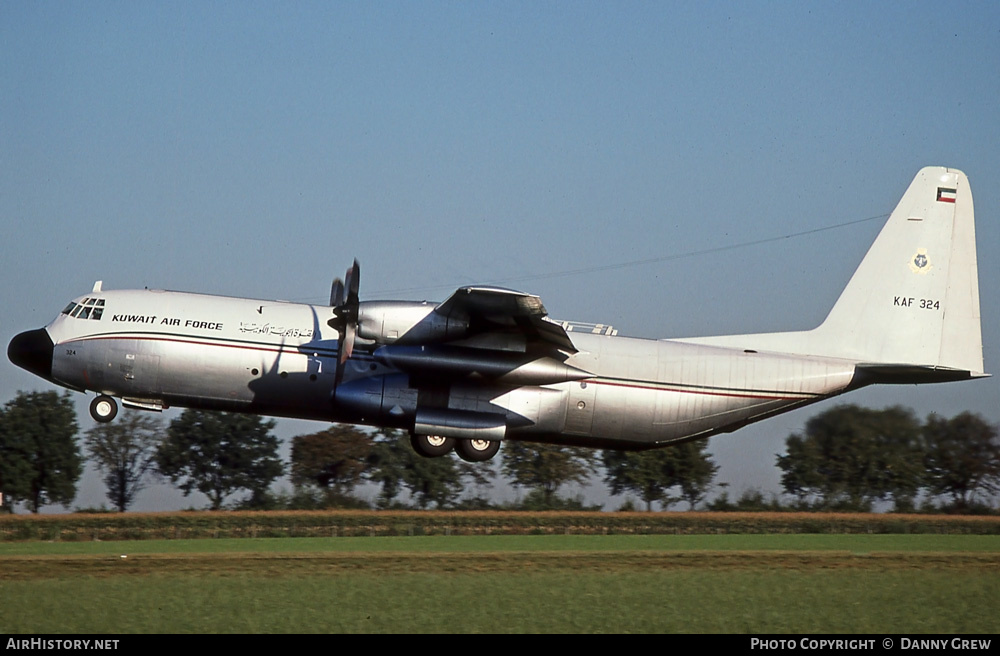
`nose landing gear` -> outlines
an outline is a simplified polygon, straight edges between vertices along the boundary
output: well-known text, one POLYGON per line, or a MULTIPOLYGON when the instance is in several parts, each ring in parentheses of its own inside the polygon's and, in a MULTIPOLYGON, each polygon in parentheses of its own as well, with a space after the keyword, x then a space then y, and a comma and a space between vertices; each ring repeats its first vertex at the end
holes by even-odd
POLYGON ((112 421, 116 416, 118 412, 118 405, 114 398, 106 395, 100 395, 93 400, 90 405, 90 413, 93 419, 101 423, 106 423, 112 421))

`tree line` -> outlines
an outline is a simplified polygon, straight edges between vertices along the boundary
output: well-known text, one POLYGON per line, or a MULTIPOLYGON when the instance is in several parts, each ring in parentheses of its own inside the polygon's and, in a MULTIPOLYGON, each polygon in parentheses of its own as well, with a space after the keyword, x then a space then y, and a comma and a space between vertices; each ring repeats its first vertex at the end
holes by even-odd
MULTIPOLYGON (((158 414, 126 410, 115 422, 96 425, 83 433, 83 450, 77 442, 78 427, 70 393, 23 392, 0 409, 0 490, 6 510, 21 502, 35 513, 45 504, 71 504, 87 457, 100 473, 111 505, 124 512, 151 481, 166 480, 188 495, 196 491, 206 495, 212 508, 315 508, 346 507, 497 508, 486 493, 498 476, 525 494, 513 507, 529 509, 584 509, 581 501, 561 497, 558 490, 571 483, 586 484, 598 475, 612 495, 631 495, 623 507, 668 508, 681 501, 694 510, 714 490, 718 466, 711 460, 705 439, 643 452, 606 451, 507 440, 497 463, 468 463, 454 457, 424 458, 414 452, 404 431, 381 430, 373 433, 351 426, 334 424, 325 430, 292 438, 289 463, 281 462, 274 421, 253 415, 186 410, 167 425, 158 414), (287 473, 294 488, 291 493, 272 493, 272 483, 287 473), (378 493, 372 503, 358 497, 362 485, 374 486, 378 493)), ((872 410, 855 406, 839 406, 810 418, 802 433, 788 436, 785 453, 777 456, 784 491, 793 501, 763 503, 762 494, 749 492, 733 503, 725 491, 706 506, 714 510, 757 509, 870 510, 876 502, 885 501, 902 511, 937 508, 965 511, 983 506, 1000 488, 1000 453, 996 426, 968 412, 947 420, 932 415, 922 425, 907 408, 872 410)))
POLYGON ((947 509, 963 512, 991 503, 990 497, 1000 491, 1000 446, 997 426, 972 413, 964 412, 950 419, 931 414, 922 424, 911 410, 898 406, 880 410, 842 405, 808 419, 803 433, 790 435, 786 442, 786 454, 777 457, 783 489, 801 505, 823 509, 868 510, 878 501, 891 502, 895 511, 904 512, 918 511, 917 499, 923 497, 925 509, 932 509, 934 499, 941 499, 947 509))

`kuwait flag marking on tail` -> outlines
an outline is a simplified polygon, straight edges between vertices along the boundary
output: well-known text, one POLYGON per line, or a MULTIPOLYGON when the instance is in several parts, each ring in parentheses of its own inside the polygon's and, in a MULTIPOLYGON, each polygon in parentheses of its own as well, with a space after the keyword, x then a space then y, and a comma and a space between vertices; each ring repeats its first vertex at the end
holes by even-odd
POLYGON ((941 202, 954 203, 956 202, 957 190, 954 188, 945 188, 939 187, 937 190, 937 201, 941 202))

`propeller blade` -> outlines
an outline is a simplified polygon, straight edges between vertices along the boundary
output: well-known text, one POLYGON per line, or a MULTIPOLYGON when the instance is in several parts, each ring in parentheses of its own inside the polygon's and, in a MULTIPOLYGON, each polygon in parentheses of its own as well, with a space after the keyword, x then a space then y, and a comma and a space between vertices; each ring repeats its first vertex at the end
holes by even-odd
POLYGON ((344 291, 345 289, 343 281, 339 278, 334 279, 331 287, 330 300, 329 306, 336 307, 340 305, 344 302, 344 291))
POLYGON ((360 269, 358 261, 355 259, 351 268, 347 269, 345 286, 346 292, 346 297, 343 305, 356 306, 359 302, 360 269))
MULTIPOLYGON (((352 322, 348 321, 342 323, 338 330, 338 356, 335 374, 335 384, 339 385, 343 378, 346 361, 352 356, 356 331, 356 324, 352 322)), ((330 320, 332 325, 334 320, 330 320)))
POLYGON ((341 365, 346 362, 346 360, 350 358, 353 352, 356 332, 356 323, 349 322, 345 327, 343 343, 339 350, 339 362, 341 365))

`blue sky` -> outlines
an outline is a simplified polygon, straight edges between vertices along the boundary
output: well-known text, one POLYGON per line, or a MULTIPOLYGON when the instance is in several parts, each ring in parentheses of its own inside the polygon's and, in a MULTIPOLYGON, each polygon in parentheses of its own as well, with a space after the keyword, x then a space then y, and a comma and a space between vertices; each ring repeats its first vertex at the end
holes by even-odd
MULTIPOLYGON (((966 171, 975 194, 986 368, 995 372, 1000 359, 1000 269, 992 255, 1000 241, 1000 6, 995 3, 622 2, 372 3, 9 2, 0 4, 0 271, 4 279, 0 339, 49 322, 67 301, 102 279, 107 289, 145 286, 324 303, 332 280, 357 256, 363 269, 361 296, 442 299, 462 283, 499 283, 539 294, 554 318, 612 323, 625 335, 664 337, 809 328, 821 322, 881 226, 881 219, 697 256, 673 257, 802 233, 889 213, 921 166, 949 165, 966 171)), ((788 435, 835 400, 713 439, 710 444, 732 489, 779 490, 775 459, 788 435)), ((1000 384, 994 379, 959 384, 867 389, 842 400, 879 407, 896 404, 949 416, 968 409, 1000 422, 1000 384)), ((47 385, 7 363, 0 378, 0 400, 47 385)), ((313 423, 280 421, 282 437, 312 431, 313 423)), ((140 506, 168 505, 166 491, 149 491, 140 506)), ((79 503, 102 504, 101 487, 79 503)))

